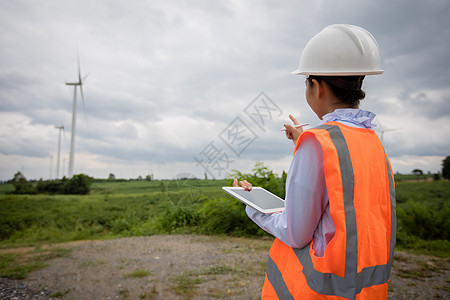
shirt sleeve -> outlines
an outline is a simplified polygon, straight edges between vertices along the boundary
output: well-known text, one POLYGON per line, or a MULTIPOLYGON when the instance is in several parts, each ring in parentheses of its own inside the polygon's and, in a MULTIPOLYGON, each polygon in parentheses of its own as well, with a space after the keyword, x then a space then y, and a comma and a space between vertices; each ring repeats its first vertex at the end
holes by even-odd
POLYGON ((308 135, 302 141, 294 157, 289 170, 286 185, 285 211, 271 214, 263 214, 252 208, 247 206, 246 210, 247 214, 259 227, 268 232, 288 245, 295 248, 301 248, 310 243, 313 238, 314 232, 318 225, 324 210, 328 202, 326 187, 324 177, 324 172, 321 146, 314 136, 308 135))

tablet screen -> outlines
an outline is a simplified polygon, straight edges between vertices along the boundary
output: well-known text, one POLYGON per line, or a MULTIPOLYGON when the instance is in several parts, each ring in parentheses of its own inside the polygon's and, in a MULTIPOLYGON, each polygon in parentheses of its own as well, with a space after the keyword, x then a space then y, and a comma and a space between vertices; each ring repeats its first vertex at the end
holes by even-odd
POLYGON ((268 213, 273 212, 280 211, 284 210, 284 200, 275 195, 268 191, 260 187, 253 187, 251 191, 246 191, 242 188, 230 187, 223 187, 224 190, 231 195, 241 201, 264 213, 268 213))

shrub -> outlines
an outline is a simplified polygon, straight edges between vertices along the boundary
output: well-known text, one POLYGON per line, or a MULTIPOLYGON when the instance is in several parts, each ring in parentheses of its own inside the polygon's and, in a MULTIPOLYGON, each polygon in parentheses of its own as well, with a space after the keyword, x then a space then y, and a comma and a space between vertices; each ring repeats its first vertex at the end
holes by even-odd
POLYGON ((435 205, 410 200, 403 205, 397 207, 397 215, 399 230, 404 232, 410 235, 418 237, 424 240, 437 240, 441 239, 445 240, 449 240, 450 236, 450 222, 448 217, 450 212, 450 209, 448 203, 441 202, 435 205))
POLYGON ((64 193, 67 194, 88 194, 90 190, 91 185, 93 181, 93 178, 83 174, 78 174, 80 175, 75 175, 69 180, 64 184, 64 193))
POLYGON ((14 194, 34 194, 37 192, 36 191, 30 182, 28 182, 21 172, 17 172, 12 180, 12 184, 14 185, 15 189, 14 194))
POLYGON ((121 218, 113 221, 111 229, 114 234, 118 234, 129 231, 131 227, 129 223, 126 219, 122 218, 121 218))
POLYGON ((94 179, 93 178, 83 174, 75 175, 68 181, 65 177, 60 180, 50 180, 44 181, 40 179, 35 187, 29 182, 26 179, 19 171, 15 176, 12 182, 15 188, 14 194, 34 194, 38 193, 53 194, 75 194, 84 195, 89 193, 91 185, 94 179))
POLYGON ((55 180, 43 181, 42 179, 38 181, 36 188, 38 193, 60 194, 63 193, 64 189, 64 181, 60 180, 55 180))
POLYGON ((191 206, 178 206, 169 202, 163 205, 159 208, 163 211, 161 213, 157 219, 157 228, 163 232, 169 232, 169 233, 178 229, 184 229, 188 227, 194 227, 198 225, 200 220, 200 217, 196 210, 191 206))
POLYGON ((442 174, 443 178, 450 180, 450 156, 447 156, 442 162, 442 174))
POLYGON ((282 177, 278 179, 277 174, 270 170, 260 162, 255 164, 255 166, 252 170, 254 174, 245 174, 233 169, 233 173, 228 176, 230 180, 229 185, 231 185, 234 178, 237 178, 239 181, 246 180, 254 186, 262 187, 270 191, 276 195, 284 199, 285 195, 285 185, 287 174, 283 171, 282 177))
POLYGON ((16 231, 22 230, 24 227, 23 221, 20 217, 16 216, 12 216, 8 218, 0 218, 0 240, 5 240, 9 238, 16 231))
POLYGON ((213 199, 215 198, 206 200, 199 212, 202 216, 203 223, 201 230, 203 233, 210 234, 226 234, 241 235, 245 236, 250 235, 260 234, 262 233, 258 226, 251 221, 246 214, 244 205, 234 198, 213 199))

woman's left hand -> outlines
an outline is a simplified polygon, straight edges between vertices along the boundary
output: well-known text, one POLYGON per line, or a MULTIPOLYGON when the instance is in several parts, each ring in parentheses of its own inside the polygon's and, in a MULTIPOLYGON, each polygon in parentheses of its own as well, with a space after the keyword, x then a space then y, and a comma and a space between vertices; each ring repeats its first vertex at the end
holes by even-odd
POLYGON ((243 188, 247 191, 251 191, 252 189, 252 184, 250 183, 246 180, 238 182, 237 178, 234 178, 233 185, 233 187, 239 187, 239 186, 243 188))

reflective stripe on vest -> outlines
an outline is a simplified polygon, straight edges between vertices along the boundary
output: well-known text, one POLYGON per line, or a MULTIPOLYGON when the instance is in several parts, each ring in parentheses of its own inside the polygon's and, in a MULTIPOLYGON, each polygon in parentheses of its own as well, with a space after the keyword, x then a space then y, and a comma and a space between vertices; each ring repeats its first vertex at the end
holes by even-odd
MULTIPOLYGON (((302 267, 302 272, 309 288, 317 294, 324 295, 336 296, 348 299, 355 299, 358 294, 365 288, 387 283, 392 263, 393 254, 395 243, 396 224, 395 205, 395 191, 393 177, 389 162, 385 154, 389 185, 391 218, 390 221, 391 228, 390 237, 389 259, 386 264, 377 265, 364 268, 358 272, 357 270, 358 260, 358 242, 356 216, 354 202, 354 193, 355 181, 353 168, 348 146, 340 127, 335 125, 323 125, 315 128, 328 131, 330 138, 336 149, 339 162, 341 177, 345 216, 346 247, 345 256, 345 276, 342 277, 332 273, 325 273, 317 271, 314 267, 310 252, 310 245, 300 249, 292 249, 296 256, 302 267)), ((294 299, 286 284, 282 274, 270 254, 267 265, 267 280, 273 288, 279 299, 294 299)), ((278 240, 274 244, 283 245, 289 247, 278 240)), ((336 124, 336 122, 331 122, 331 124, 336 124)))

